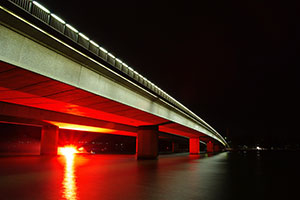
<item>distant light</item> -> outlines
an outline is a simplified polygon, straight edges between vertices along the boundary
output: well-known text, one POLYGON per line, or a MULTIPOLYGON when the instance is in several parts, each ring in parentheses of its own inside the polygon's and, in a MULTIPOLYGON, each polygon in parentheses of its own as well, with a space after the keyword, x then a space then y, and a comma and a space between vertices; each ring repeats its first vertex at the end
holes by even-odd
POLYGON ((60 22, 64 24, 67 23, 65 21, 60 18, 56 15, 55 14, 51 14, 51 16, 60 22))
POLYGON ((80 151, 84 151, 84 149, 85 148, 81 147, 77 149, 80 151))
POLYGON ((50 11, 39 3, 35 1, 33 1, 34 6, 35 5, 47 13, 50 13, 50 11))
POLYGON ((261 150, 262 148, 258 146, 256 148, 257 150, 261 150))
POLYGON ((100 47, 100 50, 104 52, 104 53, 108 53, 108 51, 102 47, 100 47))
POLYGON ((116 58, 116 61, 120 63, 123 63, 120 59, 116 58))
POLYGON ((111 57, 114 58, 116 57, 110 53, 107 54, 111 57))
POLYGON ((127 66, 129 70, 134 71, 133 68, 132 68, 128 66, 127 66))
POLYGON ((90 43, 97 47, 99 47, 99 45, 93 41, 91 40, 90 39, 90 43))
POLYGON ((80 36, 87 40, 89 40, 89 38, 82 33, 79 33, 80 36))
POLYGON ((78 33, 78 30, 74 28, 74 27, 68 24, 65 25, 73 31, 77 33, 78 33))
POLYGON ((122 63, 122 65, 126 67, 127 69, 128 67, 128 65, 126 63, 122 63))

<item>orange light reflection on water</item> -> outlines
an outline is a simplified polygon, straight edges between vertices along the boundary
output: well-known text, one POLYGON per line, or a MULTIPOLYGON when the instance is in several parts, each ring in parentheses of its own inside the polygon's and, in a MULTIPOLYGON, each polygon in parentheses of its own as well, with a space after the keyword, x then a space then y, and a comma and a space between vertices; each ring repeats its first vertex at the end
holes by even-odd
POLYGON ((71 200, 75 200, 78 199, 77 196, 76 175, 75 177, 74 161, 75 155, 78 152, 75 147, 71 146, 67 146, 65 147, 60 147, 58 150, 59 154, 64 156, 65 160, 64 178, 62 184, 63 188, 62 195, 63 199, 71 200))

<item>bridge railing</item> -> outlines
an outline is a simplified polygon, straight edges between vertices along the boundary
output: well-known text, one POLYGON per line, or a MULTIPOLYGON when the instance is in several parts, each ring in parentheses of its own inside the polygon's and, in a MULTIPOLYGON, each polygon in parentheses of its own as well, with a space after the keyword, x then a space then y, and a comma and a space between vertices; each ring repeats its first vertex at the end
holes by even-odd
POLYGON ((37 18, 62 34, 69 38, 73 41, 108 63, 119 71, 125 74, 135 80, 140 84, 151 91, 156 94, 164 100, 178 109, 182 111, 213 133, 212 137, 216 137, 223 142, 226 143, 217 131, 216 131, 209 125, 203 120, 191 111, 169 95, 157 86, 137 72, 103 48, 72 26, 68 24, 63 20, 59 17, 52 13, 46 8, 40 4, 36 1, 30 0, 6 0, 11 2, 37 18))

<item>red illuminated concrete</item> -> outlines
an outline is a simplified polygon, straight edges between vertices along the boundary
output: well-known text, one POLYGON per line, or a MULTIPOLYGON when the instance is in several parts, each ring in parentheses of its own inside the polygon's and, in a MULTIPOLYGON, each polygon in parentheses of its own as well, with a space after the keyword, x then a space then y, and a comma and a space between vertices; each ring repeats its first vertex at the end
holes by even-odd
MULTIPOLYGON (((72 126, 74 131, 74 127, 84 125, 80 128, 87 128, 87 126, 98 128, 105 130, 114 130, 108 133, 112 134, 131 136, 136 136, 137 128, 132 126, 121 124, 115 123, 108 121, 99 120, 91 118, 83 117, 65 113, 49 111, 49 110, 35 108, 27 106, 20 105, 3 102, 0 101, 0 121, 6 122, 10 121, 12 122, 16 122, 20 121, 22 124, 26 124, 33 125, 33 124, 40 125, 51 124, 57 126, 61 128, 67 128, 66 125, 72 126), (54 123, 59 122, 61 123, 54 123)), ((85 131, 92 131, 90 130, 82 130, 85 131)), ((1 98, 1 91, 0 96, 1 98)))
POLYGON ((158 127, 156 126, 140 126, 138 129, 137 137, 136 142, 136 147, 137 153, 136 151, 137 159, 156 159, 158 155, 158 127))
POLYGON ((214 145, 210 140, 207 144, 207 152, 210 153, 214 152, 214 145))
POLYGON ((59 128, 56 126, 49 125, 47 126, 43 126, 42 131, 41 139, 41 143, 40 154, 43 155, 57 155, 58 139, 59 128))
POLYGON ((199 154, 200 152, 200 139, 198 138, 190 138, 189 141, 189 148, 190 154, 199 154))

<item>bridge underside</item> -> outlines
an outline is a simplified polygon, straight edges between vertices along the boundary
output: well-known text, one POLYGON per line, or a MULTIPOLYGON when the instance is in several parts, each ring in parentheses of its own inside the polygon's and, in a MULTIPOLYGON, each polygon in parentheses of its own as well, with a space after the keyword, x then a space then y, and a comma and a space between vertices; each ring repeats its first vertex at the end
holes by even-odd
POLYGON ((190 138, 201 138, 201 140, 207 142, 212 140, 204 134, 189 128, 154 115, 111 100, 83 90, 49 78, 9 64, 0 61, 0 122, 6 122, 13 121, 21 123, 44 126, 46 124, 51 124, 62 128, 95 132, 132 136, 136 136, 139 131, 138 127, 147 126, 157 126, 160 133, 167 133, 190 138))

